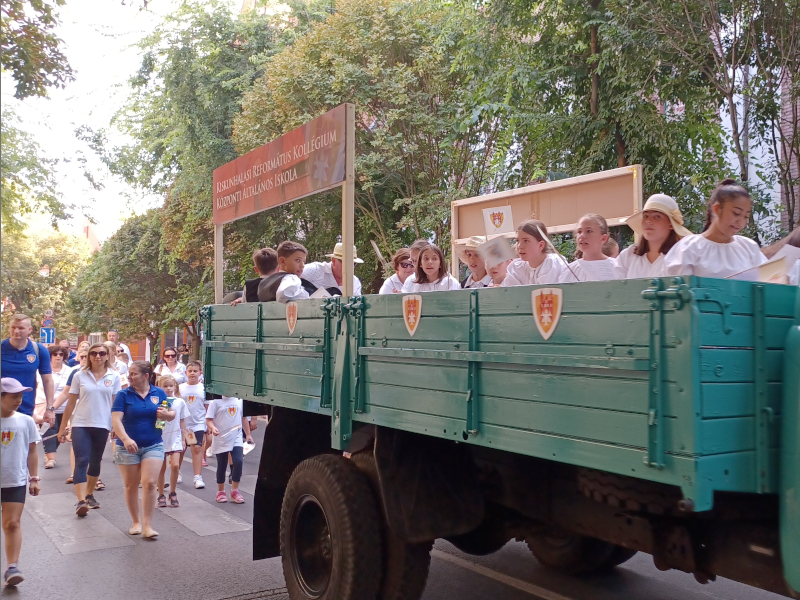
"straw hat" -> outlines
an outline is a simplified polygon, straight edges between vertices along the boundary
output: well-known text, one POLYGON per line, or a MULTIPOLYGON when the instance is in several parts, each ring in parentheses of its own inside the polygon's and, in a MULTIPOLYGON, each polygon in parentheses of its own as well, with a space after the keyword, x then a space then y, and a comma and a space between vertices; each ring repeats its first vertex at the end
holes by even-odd
MULTIPOLYGON (((331 258, 335 258, 339 260, 343 260, 343 244, 339 241, 334 248, 333 253, 330 254, 326 254, 326 257, 331 258)), ((362 259, 357 258, 357 251, 355 245, 353 248, 353 259, 356 264, 360 264, 364 262, 362 259)))
POLYGON ((663 194, 654 194, 648 198, 642 210, 621 221, 631 227, 638 238, 643 236, 643 229, 642 225, 643 215, 644 211, 657 211, 663 213, 669 218, 673 228, 679 239, 693 234, 683 226, 684 220, 681 212, 676 201, 670 196, 663 194))
POLYGON ((465 243, 461 244, 457 244, 455 248, 457 254, 459 258, 462 262, 466 262, 465 254, 466 250, 477 250, 477 248, 486 242, 486 237, 482 236, 471 236, 465 243))

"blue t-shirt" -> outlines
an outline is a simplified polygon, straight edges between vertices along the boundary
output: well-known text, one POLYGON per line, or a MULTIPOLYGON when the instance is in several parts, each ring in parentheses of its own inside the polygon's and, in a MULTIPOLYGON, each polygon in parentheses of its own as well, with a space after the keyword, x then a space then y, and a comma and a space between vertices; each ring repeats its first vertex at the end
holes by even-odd
MULTIPOLYGON (((155 427, 156 415, 157 408, 167 399, 166 393, 160 388, 151 385, 144 399, 131 387, 122 390, 117 393, 112 406, 112 412, 123 412, 122 423, 128 436, 134 440, 140 449, 150 446, 162 441, 162 430, 155 427)), ((124 446, 123 441, 117 438, 117 445, 124 446)))
POLYGON ((32 417, 34 411, 37 382, 36 375, 37 370, 43 375, 52 374, 50 355, 48 349, 39 343, 39 356, 37 357, 33 342, 29 340, 25 349, 19 350, 12 345, 9 339, 4 339, 0 345, 0 369, 2 376, 14 378, 26 387, 31 387, 32 391, 23 393, 22 403, 17 411, 32 417))

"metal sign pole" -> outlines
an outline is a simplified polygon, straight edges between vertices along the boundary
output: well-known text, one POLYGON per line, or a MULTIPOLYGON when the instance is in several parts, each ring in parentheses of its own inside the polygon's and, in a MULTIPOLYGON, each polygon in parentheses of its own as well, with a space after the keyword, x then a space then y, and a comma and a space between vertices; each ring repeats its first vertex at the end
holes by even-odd
POLYGON ((223 224, 214 224, 214 300, 215 304, 220 304, 224 296, 223 289, 223 224))
POLYGON ((352 296, 354 291, 354 259, 353 255, 354 241, 354 167, 355 145, 355 105, 348 103, 346 107, 346 142, 345 165, 345 180, 342 186, 342 238, 343 250, 342 289, 344 297, 352 296))

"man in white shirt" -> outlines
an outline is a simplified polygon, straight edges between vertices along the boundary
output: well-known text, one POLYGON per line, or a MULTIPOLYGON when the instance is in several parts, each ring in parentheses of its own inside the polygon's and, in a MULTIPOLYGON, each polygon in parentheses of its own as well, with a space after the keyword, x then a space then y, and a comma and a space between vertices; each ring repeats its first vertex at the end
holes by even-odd
MULTIPOLYGON (((314 262, 305 265, 302 275, 303 279, 308 281, 318 288, 338 288, 341 295, 343 247, 342 243, 336 243, 333 253, 325 255, 332 260, 329 262, 314 262)), ((354 275, 353 290, 353 295, 361 295, 362 291, 362 287, 359 278, 354 275)), ((364 261, 358 258, 355 246, 353 252, 354 264, 360 264, 364 261)))
POLYGON ((114 329, 109 329, 107 333, 107 340, 113 342, 118 348, 122 348, 125 352, 129 358, 129 362, 133 362, 133 360, 129 347, 125 344, 119 341, 119 336, 118 332, 114 329))

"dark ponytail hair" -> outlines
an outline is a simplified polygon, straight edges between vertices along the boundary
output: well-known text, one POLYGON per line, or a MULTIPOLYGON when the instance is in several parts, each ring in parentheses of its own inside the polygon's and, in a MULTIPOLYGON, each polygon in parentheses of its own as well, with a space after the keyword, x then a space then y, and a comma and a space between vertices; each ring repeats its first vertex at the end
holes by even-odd
POLYGON ((135 368, 141 373, 147 375, 149 380, 150 384, 155 384, 155 376, 152 364, 148 361, 140 360, 136 360, 138 361, 133 361, 128 369, 135 368))
POLYGON ((731 177, 720 182, 712 192, 707 207, 706 221, 702 231, 706 231, 711 225, 713 218, 713 207, 717 204, 721 206, 727 202, 742 197, 752 201, 752 198, 745 188, 740 185, 731 177))

